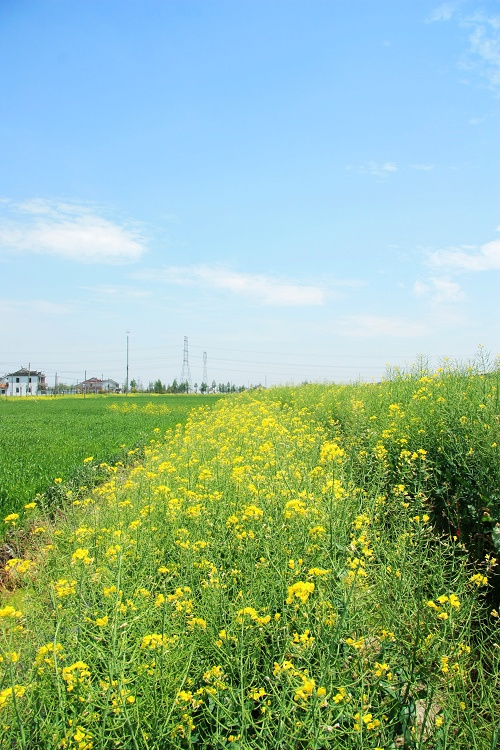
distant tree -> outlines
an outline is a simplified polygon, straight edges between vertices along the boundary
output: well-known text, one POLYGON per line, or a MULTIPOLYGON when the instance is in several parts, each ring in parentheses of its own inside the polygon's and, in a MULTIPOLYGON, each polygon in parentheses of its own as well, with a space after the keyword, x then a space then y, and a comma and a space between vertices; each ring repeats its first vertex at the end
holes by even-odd
POLYGON ((215 393, 217 386, 215 380, 213 380, 211 386, 210 391, 211 393, 215 393))
POLYGON ((159 379, 155 381, 154 386, 154 392, 160 394, 165 392, 165 387, 162 383, 160 379, 159 379))
POLYGON ((198 383, 194 383, 193 388, 195 393, 199 392, 198 391, 198 383))
POLYGON ((204 382, 202 382, 200 386, 200 392, 203 394, 205 394, 208 389, 208 385, 204 382))

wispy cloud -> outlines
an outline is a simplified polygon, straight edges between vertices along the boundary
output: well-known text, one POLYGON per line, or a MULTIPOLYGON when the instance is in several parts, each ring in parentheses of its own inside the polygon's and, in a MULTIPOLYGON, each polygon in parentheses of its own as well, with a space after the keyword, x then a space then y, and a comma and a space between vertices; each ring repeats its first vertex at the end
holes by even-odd
POLYGON ((454 2, 445 2, 440 5, 433 10, 429 16, 429 21, 447 21, 451 19, 460 3, 454 2))
POLYGON ((427 333, 427 329, 424 324, 411 319, 396 317, 373 316, 367 315, 358 315, 354 316, 348 316, 340 320, 336 327, 336 331, 344 336, 359 338, 418 338, 423 336, 427 333))
POLYGON ((465 62, 466 67, 476 69, 487 82, 492 89, 500 90, 500 15, 489 17, 483 14, 476 14, 475 16, 465 19, 461 24, 470 28, 471 32, 469 36, 471 59, 465 62))
POLYGON ((366 174, 380 178, 385 178, 398 170, 398 166, 393 162, 386 162, 382 164, 377 163, 374 161, 370 161, 358 167, 358 171, 362 174, 366 174))
POLYGON ((467 12, 469 3, 463 0, 445 3, 436 8, 429 17, 428 21, 449 21, 454 18, 460 27, 468 30, 468 48, 459 62, 459 67, 465 70, 476 73, 483 78, 491 89, 500 92, 500 14, 496 15, 475 10, 467 12))
POLYGON ((120 264, 138 261, 146 251, 144 239, 137 228, 112 221, 100 215, 93 209, 83 205, 39 199, 33 199, 20 203, 2 201, 0 208, 4 216, 3 225, 0 229, 0 248, 7 252, 45 254, 81 263, 104 264, 120 264))
POLYGON ((470 271, 475 272, 493 270, 500 270, 500 240, 494 240, 479 247, 471 246, 465 246, 448 248, 436 251, 430 251, 427 255, 427 263, 430 267, 459 271, 470 271))
POLYGON ((10 299, 0 299, 0 314, 11 317, 13 315, 26 314, 53 315, 57 316, 66 315, 74 310, 72 304, 63 304, 41 299, 37 300, 22 301, 10 299))
POLYGON ((97 286, 83 286, 81 288, 92 293, 98 298, 112 300, 122 300, 146 298, 151 296, 151 291, 124 285, 99 285, 97 286))
POLYGON ((446 278, 435 277, 433 276, 423 282, 419 280, 415 283, 413 291, 416 297, 427 300, 432 304, 439 305, 443 304, 460 302, 466 297, 458 283, 446 278))
POLYGON ((215 266, 198 265, 189 267, 169 267, 159 271, 145 271, 134 274, 134 278, 139 278, 144 280, 157 281, 173 285, 195 285, 229 292, 235 295, 247 298, 266 306, 317 306, 323 304, 326 294, 322 286, 302 284, 270 276, 237 272, 223 267, 215 266))
POLYGON ((408 169, 427 172, 434 170, 435 165, 431 163, 416 163, 398 164, 388 161, 383 163, 379 163, 374 161, 368 161, 358 166, 348 165, 346 169, 356 171, 360 174, 368 175, 380 179, 385 179, 391 175, 408 169))

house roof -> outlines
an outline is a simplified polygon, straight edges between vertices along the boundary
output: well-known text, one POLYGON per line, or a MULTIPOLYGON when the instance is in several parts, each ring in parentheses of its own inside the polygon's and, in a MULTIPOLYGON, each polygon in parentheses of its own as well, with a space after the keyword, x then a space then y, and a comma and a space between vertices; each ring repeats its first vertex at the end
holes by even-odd
POLYGON ((12 373, 8 373, 5 377, 20 376, 31 376, 46 377, 43 373, 39 371, 29 370, 26 368, 20 368, 19 370, 12 373))
POLYGON ((119 386, 118 382, 110 378, 107 378, 103 380, 99 378, 93 377, 79 383, 75 385, 76 388, 80 388, 88 386, 102 386, 103 384, 110 383, 119 386))

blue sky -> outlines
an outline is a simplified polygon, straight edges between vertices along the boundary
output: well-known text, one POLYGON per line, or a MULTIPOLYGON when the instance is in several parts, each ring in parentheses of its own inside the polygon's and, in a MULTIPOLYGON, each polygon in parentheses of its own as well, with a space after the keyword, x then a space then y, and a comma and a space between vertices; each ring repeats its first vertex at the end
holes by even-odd
POLYGON ((421 354, 437 365, 444 358, 472 360, 480 344, 494 357, 499 353, 500 189, 500 1, 464 0, 442 3, 423 0, 101 0, 3 0, 0 4, 0 282, 0 375, 28 365, 69 384, 93 375, 125 380, 127 331, 130 378, 170 382, 182 372, 184 336, 189 340, 189 362, 193 383, 203 380, 203 352, 207 352, 208 381, 242 384, 380 379, 387 365, 408 367, 421 354))

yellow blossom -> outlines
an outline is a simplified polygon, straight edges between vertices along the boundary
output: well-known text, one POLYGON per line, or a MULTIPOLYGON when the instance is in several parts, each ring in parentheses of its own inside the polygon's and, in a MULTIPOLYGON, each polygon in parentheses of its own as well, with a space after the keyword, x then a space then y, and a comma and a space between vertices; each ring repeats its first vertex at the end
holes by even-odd
POLYGON ((287 604, 292 604, 295 599, 299 599, 302 603, 306 603, 310 595, 315 589, 315 584, 311 582, 305 582, 299 581, 294 584, 288 587, 288 595, 286 601, 287 604))
POLYGON ((81 562, 86 565, 91 564, 92 560, 89 556, 89 550, 86 548, 78 548, 72 555, 72 564, 79 562, 81 562))
POLYGON ((333 696, 333 700, 336 704, 340 703, 344 701, 348 695, 348 693, 346 689, 342 687, 340 687, 337 693, 333 696))
POLYGON ((469 579, 470 582, 478 587, 486 586, 488 585, 488 581, 487 577, 483 575, 478 573, 479 574, 472 575, 469 579))
POLYGON ((20 685, 14 685, 14 687, 9 687, 4 689, 0 691, 0 710, 11 700, 13 695, 17 698, 21 697, 25 694, 26 688, 20 685))
POLYGON ((197 617, 194 617, 189 620, 187 624, 190 629, 192 630, 196 628, 197 627, 202 629, 205 630, 207 626, 207 623, 205 619, 197 617))
POLYGON ((13 606, 7 604, 4 608, 0 608, 0 618, 7 618, 18 619, 22 617, 22 613, 20 610, 16 610, 13 606))
POLYGON ((249 692, 249 696, 252 700, 257 701, 266 696, 267 694, 264 688, 260 687, 262 688, 254 689, 253 689, 249 692))

